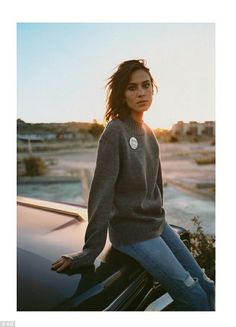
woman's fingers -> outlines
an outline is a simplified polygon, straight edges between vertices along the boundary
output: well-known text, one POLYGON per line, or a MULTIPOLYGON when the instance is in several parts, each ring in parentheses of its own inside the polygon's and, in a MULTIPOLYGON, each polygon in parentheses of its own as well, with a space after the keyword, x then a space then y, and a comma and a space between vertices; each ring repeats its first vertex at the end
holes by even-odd
POLYGON ((65 269, 70 266, 71 266, 72 260, 68 258, 59 258, 59 259, 52 263, 52 269, 57 270, 59 272, 65 269))
POLYGON ((59 272, 69 267, 71 263, 71 259, 65 259, 64 263, 62 263, 62 264, 57 270, 57 272, 59 272))
POLYGON ((51 264, 53 265, 57 264, 62 261, 63 258, 62 257, 60 258, 51 264))
POLYGON ((62 263, 63 265, 64 260, 65 259, 61 258, 52 263, 52 268, 56 268, 60 266, 62 263))

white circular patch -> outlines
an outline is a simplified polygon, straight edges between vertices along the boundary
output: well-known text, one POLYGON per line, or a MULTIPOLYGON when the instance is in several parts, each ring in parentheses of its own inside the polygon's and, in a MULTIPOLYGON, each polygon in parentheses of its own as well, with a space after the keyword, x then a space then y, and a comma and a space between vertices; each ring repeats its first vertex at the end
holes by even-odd
POLYGON ((131 137, 129 141, 129 143, 132 149, 137 149, 138 145, 138 142, 136 138, 135 137, 131 137))

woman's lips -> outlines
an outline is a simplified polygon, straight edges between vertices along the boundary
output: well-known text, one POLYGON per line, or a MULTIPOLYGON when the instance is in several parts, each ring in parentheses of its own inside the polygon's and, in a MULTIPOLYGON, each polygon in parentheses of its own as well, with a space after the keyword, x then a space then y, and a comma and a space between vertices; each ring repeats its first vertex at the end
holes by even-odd
POLYGON ((143 100, 136 103, 139 105, 142 104, 147 104, 149 102, 147 100, 143 100))

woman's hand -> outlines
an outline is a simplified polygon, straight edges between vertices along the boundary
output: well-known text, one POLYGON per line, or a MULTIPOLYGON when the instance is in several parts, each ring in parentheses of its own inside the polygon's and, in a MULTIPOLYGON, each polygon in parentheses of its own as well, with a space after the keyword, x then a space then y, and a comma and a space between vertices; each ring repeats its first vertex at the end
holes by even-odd
POLYGON ((57 271, 58 272, 64 271, 63 270, 68 268, 71 269, 73 264, 73 260, 69 258, 62 257, 60 258, 54 262, 52 264, 52 269, 57 271))

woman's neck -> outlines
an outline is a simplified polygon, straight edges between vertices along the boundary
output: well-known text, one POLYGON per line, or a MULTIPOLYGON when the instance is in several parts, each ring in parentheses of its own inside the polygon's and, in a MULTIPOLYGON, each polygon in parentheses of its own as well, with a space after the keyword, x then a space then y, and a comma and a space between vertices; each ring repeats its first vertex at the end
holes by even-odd
POLYGON ((141 112, 131 111, 131 116, 135 121, 139 122, 143 122, 143 112, 141 112))

